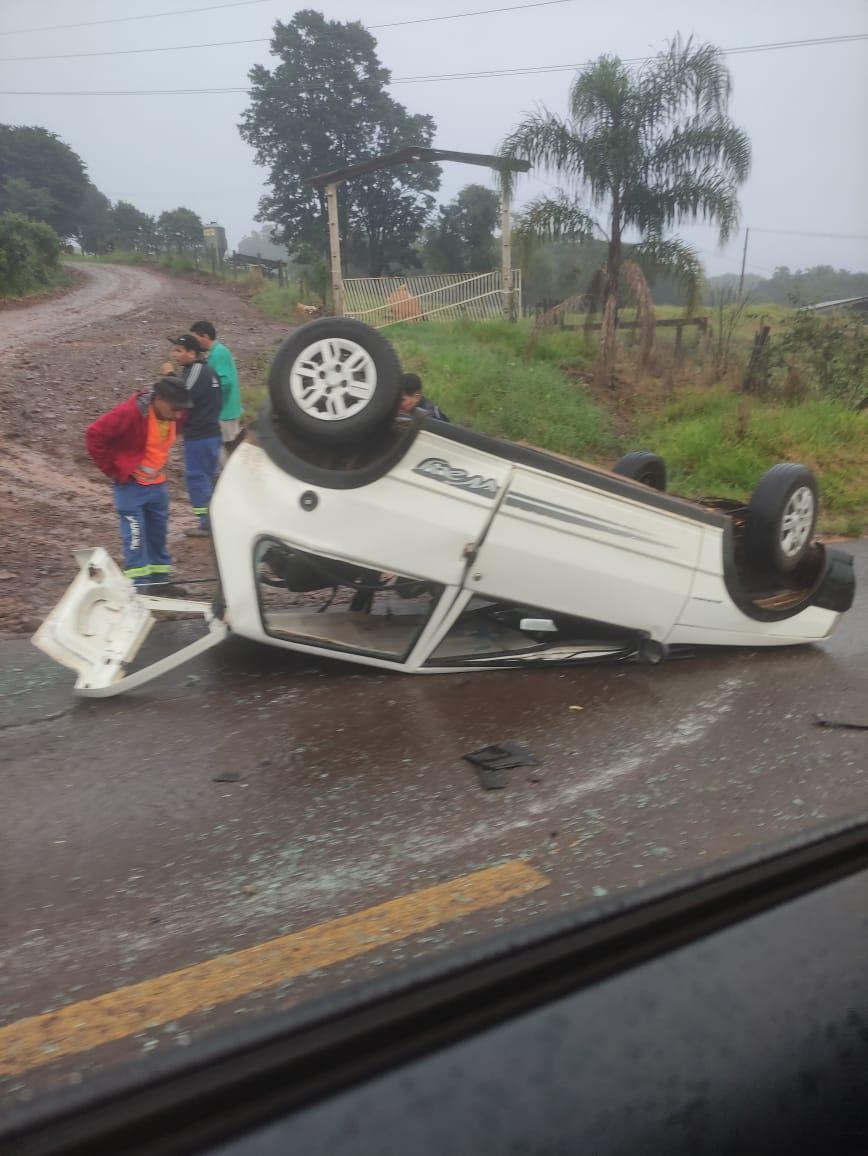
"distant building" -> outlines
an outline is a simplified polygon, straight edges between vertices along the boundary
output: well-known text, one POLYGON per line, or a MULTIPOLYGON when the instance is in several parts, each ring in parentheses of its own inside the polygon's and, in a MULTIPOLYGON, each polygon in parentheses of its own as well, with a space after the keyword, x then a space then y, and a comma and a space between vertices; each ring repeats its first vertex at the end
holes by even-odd
POLYGON ((218 260, 222 263, 224 257, 227 250, 227 246, 226 233, 224 228, 215 222, 209 222, 203 226, 204 243, 207 251, 217 251, 218 260))

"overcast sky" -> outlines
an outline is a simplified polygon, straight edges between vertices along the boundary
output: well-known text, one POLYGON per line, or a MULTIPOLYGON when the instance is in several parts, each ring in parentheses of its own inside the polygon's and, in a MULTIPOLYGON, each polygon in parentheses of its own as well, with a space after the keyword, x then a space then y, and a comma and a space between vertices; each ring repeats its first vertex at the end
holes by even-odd
MULTIPOLYGON (((338 20, 361 20, 376 36, 381 60, 393 75, 392 94, 412 112, 434 115, 437 147, 492 152, 521 115, 539 103, 563 113, 572 71, 522 76, 399 83, 402 78, 490 69, 579 64, 606 52, 627 59, 653 55, 677 32, 728 48, 868 32, 868 0, 729 1, 703 9, 693 0, 611 0, 607 3, 572 0, 531 9, 374 30, 375 25, 513 5, 521 0, 331 0, 311 6, 338 20)), ((731 55, 727 59, 733 78, 732 117, 749 133, 753 146, 753 172, 742 192, 742 224, 751 227, 748 270, 764 276, 783 263, 795 268, 821 263, 868 271, 868 41, 731 55), (818 233, 852 235, 860 240, 813 236, 818 233)), ((47 92, 244 86, 253 63, 271 64, 267 43, 275 19, 288 21, 297 8, 279 0, 259 0, 222 8, 228 0, 216 0, 209 11, 161 16, 155 14, 206 6, 201 0, 0 0, 0 90, 47 92), (226 47, 15 62, 8 58, 169 47, 258 38, 263 42, 226 47), (115 19, 120 16, 149 18, 46 31, 48 26, 115 19)), ((80 96, 0 95, 0 122, 41 125, 58 134, 81 155, 95 184, 113 200, 126 199, 153 215, 182 204, 226 226, 231 248, 253 227, 264 175, 236 130, 247 97, 240 93, 178 96, 80 96)), ((709 274, 739 270, 743 233, 719 252, 713 228, 681 229, 702 252, 709 274)), ((446 164, 440 198, 447 201, 465 182, 489 178, 483 170, 446 164)), ((526 179, 519 189, 520 200, 548 186, 526 179)))

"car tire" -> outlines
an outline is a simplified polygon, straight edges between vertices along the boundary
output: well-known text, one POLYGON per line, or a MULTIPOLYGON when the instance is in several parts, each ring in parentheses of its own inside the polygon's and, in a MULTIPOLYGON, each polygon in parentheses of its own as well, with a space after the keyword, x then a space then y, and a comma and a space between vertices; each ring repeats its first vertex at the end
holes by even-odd
POLYGON ((636 451, 625 455, 617 462, 613 468, 614 473, 624 476, 662 492, 666 490, 667 479, 665 463, 662 458, 653 453, 645 451, 636 451))
POLYGON ((745 547, 747 559, 758 568, 771 568, 786 575, 798 567, 811 548, 818 510, 818 487, 812 472, 800 464, 782 463, 774 466, 765 473, 756 487, 749 503, 745 526, 745 547))
POLYGON ((400 362, 392 346, 380 333, 363 323, 349 318, 320 318, 296 329, 283 341, 272 362, 268 384, 272 404, 281 422, 294 434, 320 446, 343 447, 361 444, 388 426, 397 413, 400 397, 400 362))

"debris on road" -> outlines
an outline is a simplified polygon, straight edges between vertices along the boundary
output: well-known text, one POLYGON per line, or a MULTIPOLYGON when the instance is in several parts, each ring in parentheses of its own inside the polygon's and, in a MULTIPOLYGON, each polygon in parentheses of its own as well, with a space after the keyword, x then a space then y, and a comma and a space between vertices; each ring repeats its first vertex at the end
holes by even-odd
POLYGON ((489 746, 464 755, 464 759, 476 765, 480 784, 485 790, 502 789, 507 785, 506 770, 523 766, 538 766, 539 760, 523 745, 509 741, 500 744, 489 746))
POLYGON ((224 771, 212 777, 212 782, 236 782, 240 781, 242 777, 239 772, 229 771, 224 771))
POLYGON ((539 764, 539 760, 523 745, 509 741, 500 744, 489 746, 462 756, 467 760, 479 766, 502 770, 522 766, 535 766, 539 764))
POLYGON ((814 726, 823 727, 833 729, 848 729, 868 731, 868 722, 858 722, 843 720, 831 720, 823 718, 820 716, 815 716, 814 726))

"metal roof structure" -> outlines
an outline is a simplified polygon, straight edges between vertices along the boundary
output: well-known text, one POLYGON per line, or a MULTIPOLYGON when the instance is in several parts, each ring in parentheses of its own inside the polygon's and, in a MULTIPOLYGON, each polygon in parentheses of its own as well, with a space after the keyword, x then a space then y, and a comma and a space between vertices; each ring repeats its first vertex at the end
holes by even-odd
POLYGON ((832 310, 838 308, 847 308, 868 309, 868 296, 858 296, 852 298, 833 300, 811 304, 801 307, 802 311, 811 311, 815 312, 832 310))
POLYGON ((453 161, 487 167, 501 171, 528 172, 531 167, 530 162, 494 155, 480 154, 412 146, 391 153, 382 155, 354 165, 320 174, 306 179, 305 183, 319 187, 339 183, 356 176, 401 164, 429 161, 453 161))

